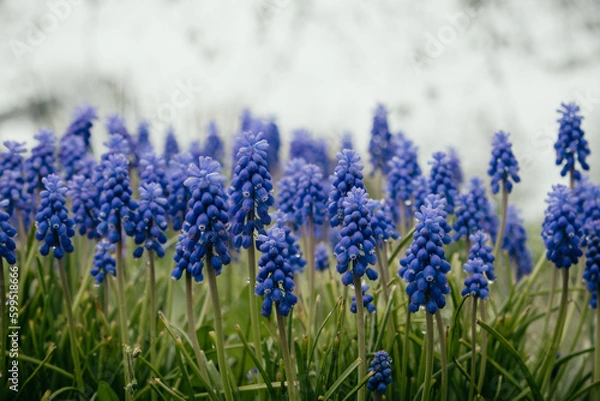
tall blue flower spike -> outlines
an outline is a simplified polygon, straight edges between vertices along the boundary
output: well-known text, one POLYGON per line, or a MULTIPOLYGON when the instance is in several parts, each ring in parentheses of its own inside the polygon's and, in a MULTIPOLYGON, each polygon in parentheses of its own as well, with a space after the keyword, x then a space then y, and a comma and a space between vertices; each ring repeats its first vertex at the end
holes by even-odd
POLYGON ((523 221, 519 215, 518 209, 513 205, 509 205, 507 211, 507 218, 504 236, 502 244, 502 248, 508 252, 509 258, 511 265, 516 266, 516 273, 517 280, 531 273, 533 266, 532 256, 530 251, 527 247, 527 233, 523 225, 523 221))
POLYGON ((324 221, 327 209, 327 196, 322 183, 323 179, 321 170, 317 165, 311 164, 304 165, 299 173, 297 191, 295 196, 294 211, 294 215, 297 225, 309 224, 310 218, 316 226, 322 225, 324 221))
POLYGON ((406 257, 401 259, 398 274, 408 284, 406 290, 407 294, 410 298, 409 310, 414 313, 418 311, 420 307, 424 306, 427 312, 433 314, 446 305, 445 295, 451 291, 446 276, 452 266, 446 261, 443 245, 451 242, 448 233, 450 229, 445 220, 445 199, 438 195, 430 198, 415 215, 417 222, 412 244, 406 252, 406 257))
POLYGON ((176 279, 180 278, 184 270, 189 271, 196 281, 203 281, 203 267, 208 257, 217 277, 221 274, 222 266, 230 264, 230 258, 227 246, 229 239, 227 229, 229 221, 228 212, 228 207, 225 197, 223 186, 224 177, 220 174, 221 167, 218 162, 208 157, 200 157, 197 164, 188 165, 188 177, 184 183, 192 193, 192 198, 189 202, 189 209, 186 215, 182 233, 179 238, 174 259, 176 264, 171 276, 176 279))
POLYGON ((461 165, 461 161, 459 155, 454 147, 450 147, 448 150, 449 166, 454 181, 457 188, 460 187, 464 180, 464 176, 461 165))
POLYGON ((137 141, 135 150, 136 150, 138 160, 146 153, 153 152, 154 150, 153 146, 150 139, 150 134, 149 130, 150 124, 146 121, 142 121, 138 124, 137 137, 137 141))
POLYGON ((496 278, 493 265, 494 259, 491 246, 487 244, 488 239, 488 235, 483 232, 479 231, 470 235, 470 240, 472 244, 469 254, 468 260, 463 269, 470 275, 464 281, 465 286, 462 292, 463 296, 468 295, 485 300, 489 297, 488 280, 493 282, 496 278))
POLYGON ((371 216, 367 206, 368 200, 368 196, 365 190, 361 188, 352 188, 344 200, 343 204, 344 208, 344 218, 342 223, 341 238, 339 242, 335 247, 334 252, 336 257, 337 269, 338 273, 342 274, 342 283, 346 286, 354 283, 354 274, 361 278, 366 274, 370 280, 376 280, 378 276, 377 272, 371 268, 377 261, 375 252, 376 242, 371 225, 371 216))
POLYGON ((122 231, 124 230, 127 236, 133 236, 135 232, 135 211, 137 208, 137 203, 132 198, 132 191, 130 185, 130 179, 128 173, 128 162, 125 156, 121 154, 108 155, 108 158, 101 163, 102 181, 100 191, 100 211, 98 215, 100 222, 97 228, 98 232, 105 237, 112 243, 116 243, 122 240, 122 231))
POLYGON ((96 251, 94 255, 93 264, 90 273, 94 280, 95 285, 101 285, 107 275, 116 276, 116 260, 112 255, 115 251, 115 245, 105 240, 103 240, 96 244, 96 251))
POLYGON ((330 174, 330 165, 326 142, 322 139, 315 139, 310 132, 304 129, 298 129, 293 132, 293 137, 290 143, 290 159, 299 158, 304 159, 307 163, 319 166, 324 174, 330 174))
POLYGON ((10 216, 7 212, 3 210, 8 204, 8 200, 0 198, 0 258, 4 258, 9 265, 15 264, 17 260, 16 249, 16 245, 13 239, 17 233, 16 229, 11 226, 10 220, 10 216))
POLYGON ((288 260, 294 273, 302 273, 307 262, 303 257, 302 252, 298 243, 298 240, 292 232, 291 228, 286 224, 290 219, 278 210, 273 216, 273 219, 277 227, 284 231, 286 241, 288 249, 288 260))
POLYGON ((76 175, 83 175, 89 178, 91 178, 96 164, 90 153, 86 150, 84 141, 80 136, 71 135, 62 138, 59 145, 58 158, 59 163, 62 168, 64 178, 69 182, 76 175))
POLYGON ((319 271, 324 271, 330 268, 329 258, 329 253, 327 245, 321 242, 316 245, 315 250, 315 269, 319 271))
POLYGON ((39 249, 42 256, 47 256, 52 249, 55 258, 61 259, 65 253, 70 253, 74 250, 71 239, 75 234, 73 221, 68 215, 68 210, 66 206, 66 196, 67 188, 57 175, 52 174, 42 180, 45 188, 40 194, 41 199, 35 219, 37 228, 36 237, 38 241, 43 242, 39 249))
POLYGON ((596 221, 591 227, 586 254, 586 260, 585 269, 583 275, 583 279, 585 280, 587 289, 591 294, 589 304, 591 308, 596 309, 598 305, 598 291, 600 284, 600 222, 596 221))
POLYGON ((33 194, 34 192, 42 189, 42 178, 55 173, 55 159, 54 154, 56 149, 54 133, 50 130, 42 129, 34 136, 38 143, 31 151, 31 155, 25 160, 25 173, 27 190, 29 194, 33 194))
MULTIPOLYGON (((376 312, 376 308, 373 303, 374 299, 373 295, 367 292, 371 288, 367 285, 362 285, 361 289, 363 301, 364 308, 370 313, 376 312)), ((357 314, 357 310, 356 295, 352 295, 352 302, 350 308, 351 313, 357 314)))
POLYGON ((204 148, 202 152, 203 155, 210 157, 222 163, 225 157, 225 152, 224 145, 219 133, 218 127, 214 121, 211 121, 208 126, 207 129, 208 134, 205 141, 204 148))
POLYGON ((164 158, 168 163, 172 159, 174 155, 178 154, 180 151, 179 145, 172 125, 167 129, 167 133, 165 143, 164 154, 164 158))
POLYGON ((464 282, 464 288, 461 293, 462 297, 468 295, 472 297, 484 300, 488 300, 489 296, 488 281, 482 271, 483 261, 479 258, 472 259, 470 257, 464 267, 464 269, 468 275, 464 282))
POLYGON ((91 180, 82 175, 75 175, 72 180, 68 182, 68 190, 67 195, 71 197, 73 219, 77 227, 79 235, 87 235, 88 239, 100 238, 100 234, 96 230, 99 222, 98 218, 99 210, 99 194, 98 189, 91 180))
POLYGON ((8 151, 0 153, 0 176, 7 171, 17 171, 21 172, 23 168, 23 164, 24 160, 23 155, 26 151, 25 144, 21 142, 11 141, 4 141, 3 144, 8 150, 8 151))
POLYGON ((494 136, 492 142, 492 156, 489 165, 488 174, 491 178, 491 187, 494 194, 499 193, 502 184, 508 193, 512 192, 513 183, 521 182, 518 174, 519 170, 519 166, 512 150, 512 144, 509 140, 509 134, 499 131, 494 136))
POLYGON ((485 275, 488 280, 495 281, 496 279, 494 267, 494 262, 495 258, 493 254, 493 248, 488 244, 489 236, 485 232, 479 231, 470 235, 471 247, 468 258, 471 259, 481 259, 482 263, 480 270, 480 273, 485 275))
POLYGON ((455 199, 457 195, 457 188, 454 180, 449 158, 442 152, 437 152, 433 154, 433 162, 429 162, 432 165, 429 184, 430 193, 438 194, 444 197, 446 201, 445 211, 450 214, 454 213, 455 199))
POLYGON ((262 309, 261 314, 266 317, 270 316, 272 312, 273 304, 277 307, 278 312, 283 316, 288 316, 291 309, 297 302, 297 298, 293 292, 294 288, 294 274, 289 262, 288 248, 285 238, 285 234, 283 230, 277 227, 272 227, 264 234, 259 234, 260 250, 262 254, 258 262, 259 270, 256 280, 255 295, 263 297, 262 309))
POLYGON ((300 172, 306 163, 304 159, 296 159, 298 158, 289 160, 285 168, 283 176, 279 181, 277 185, 278 189, 277 193, 278 197, 276 204, 277 209, 290 221, 294 220, 295 209, 294 204, 297 196, 298 184, 300 176, 300 172))
POLYGON ((118 133, 114 133, 109 135, 108 141, 103 143, 107 149, 107 151, 101 155, 101 160, 107 160, 110 155, 120 154, 125 156, 128 159, 132 149, 129 142, 125 137, 118 133))
POLYGON ((481 224, 484 218, 484 213, 477 207, 480 206, 476 203, 472 192, 467 192, 467 193, 459 195, 456 210, 455 208, 456 219, 453 227, 455 232, 452 237, 453 241, 459 241, 462 237, 469 238, 471 234, 483 229, 482 224, 481 224))
POLYGON ((111 136, 115 134, 121 135, 127 142, 128 146, 128 152, 131 152, 135 147, 135 142, 132 136, 129 132, 126 127, 125 121, 123 117, 117 114, 112 114, 107 117, 106 124, 106 128, 108 132, 111 136))
POLYGON ((281 142, 280 136, 279 129, 277 125, 274 120, 270 120, 265 124, 264 129, 264 136, 265 140, 269 143, 269 151, 267 154, 267 162, 270 169, 273 172, 279 171, 280 162, 279 157, 281 142))
POLYGON ((94 107, 88 105, 84 105, 75 109, 72 120, 63 137, 63 139, 73 136, 80 137, 83 141, 84 146, 86 150, 91 150, 91 130, 93 126, 93 122, 98 118, 96 110, 94 107))
POLYGON ((168 227, 165 208, 167 204, 167 200, 163 195, 163 189, 157 182, 143 182, 139 188, 140 196, 139 208, 136 215, 135 224, 136 226, 134 239, 137 246, 133 253, 134 258, 139 258, 143 255, 143 250, 154 251, 159 258, 163 258, 165 253, 163 246, 166 242, 167 238, 164 232, 168 227))
POLYGON ((232 219, 232 232, 234 236, 233 246, 238 249, 242 246, 245 250, 251 245, 254 232, 264 233, 264 227, 270 224, 269 208, 274 204, 273 187, 266 159, 266 155, 269 145, 262 137, 261 133, 255 134, 251 132, 245 132, 238 138, 239 148, 236 158, 237 160, 229 190, 230 211, 232 219))
POLYGON ((494 242, 498 232, 499 222, 492 205, 486 194, 486 190, 482 178, 475 177, 470 180, 469 192, 472 196, 476 208, 480 213, 481 220, 479 222, 481 229, 489 234, 494 242))
POLYGON ((575 187, 575 195, 577 199, 577 204, 578 214, 581 218, 584 235, 581 246, 583 247, 587 246, 587 239, 590 235, 594 222, 600 220, 600 185, 594 185, 585 177, 581 177, 575 187))
POLYGON ((379 170, 383 173, 386 174, 388 170, 387 162, 392 158, 395 153, 391 134, 389 128, 387 119, 388 113, 387 109, 382 104, 378 104, 374 114, 369 145, 370 160, 373 168, 373 173, 379 170))
POLYGON ((153 182, 159 184, 163 195, 166 197, 168 193, 167 189, 168 183, 165 161, 163 157, 153 152, 143 154, 140 160, 138 170, 139 168, 140 181, 147 183, 153 182))
POLYGON ((589 170, 589 166, 586 161, 587 156, 589 156, 590 152, 589 146, 587 141, 584 137, 584 132, 581 128, 581 122, 583 118, 579 113, 580 109, 578 105, 574 103, 565 104, 561 103, 561 109, 556 110, 562 115, 558 121, 560 125, 557 142, 553 145, 556 151, 556 165, 560 165, 564 164, 561 171, 561 176, 566 176, 571 170, 575 180, 580 180, 581 176, 581 172, 575 166, 578 161, 583 170, 589 170))
POLYGON ((411 141, 401 134, 396 136, 396 155, 391 158, 388 162, 388 167, 386 191, 387 196, 390 200, 390 205, 393 215, 395 223, 401 223, 402 207, 404 210, 405 218, 409 218, 413 215, 410 205, 414 198, 417 191, 415 187, 417 183, 416 179, 423 174, 418 163, 418 150, 411 141))
POLYGON ((379 247, 383 247, 385 242, 390 241, 390 238, 395 240, 399 238, 399 234, 396 230, 394 223, 393 223, 391 210, 385 201, 369 200, 367 206, 371 215, 371 220, 370 222, 373 234, 379 247))
POLYGON ((387 389, 387 387, 392 381, 392 362, 386 351, 379 351, 375 353, 370 365, 368 372, 376 372, 367 380, 367 386, 370 391, 375 391, 383 394, 387 389))
POLYGON ((167 210, 174 230, 181 230, 187 210, 187 206, 192 194, 188 187, 183 184, 187 176, 187 172, 188 166, 198 159, 193 159, 189 153, 181 153, 173 157, 169 164, 169 169, 167 189, 168 194, 167 203, 167 210))
POLYGON ((557 268, 568 268, 572 265, 577 263, 579 258, 583 255, 581 247, 582 235, 581 223, 578 217, 575 203, 576 199, 572 194, 571 190, 563 185, 555 185, 549 193, 546 202, 548 203, 542 228, 542 238, 547 250, 546 255, 547 259, 553 262, 557 268))
POLYGON ((337 227, 342 223, 343 217, 343 201, 349 191, 353 188, 364 188, 363 179, 364 177, 362 172, 363 168, 360 157, 357 152, 351 149, 345 149, 337 154, 338 163, 335 169, 328 200, 328 208, 330 223, 332 227, 337 227))

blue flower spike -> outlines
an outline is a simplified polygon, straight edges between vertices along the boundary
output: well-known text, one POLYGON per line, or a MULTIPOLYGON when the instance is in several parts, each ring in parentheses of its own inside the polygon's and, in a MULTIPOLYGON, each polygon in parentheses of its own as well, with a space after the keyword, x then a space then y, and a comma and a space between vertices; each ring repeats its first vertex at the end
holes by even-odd
POLYGON ((116 277, 116 261, 113 255, 115 251, 115 245, 105 240, 101 240, 96 246, 96 251, 94 255, 93 264, 90 273, 93 278, 94 276, 94 284, 98 286, 102 284, 106 276, 109 275, 116 277))
POLYGON ((500 192, 501 184, 507 193, 511 193, 514 183, 520 182, 519 170, 519 166, 512 150, 512 144, 509 140, 509 134, 499 130, 494 136, 492 142, 492 156, 489 165, 488 174, 491 178, 491 187, 494 194, 500 192))
POLYGON ((433 154, 433 161, 429 163, 432 165, 430 175, 429 185, 430 193, 434 194, 438 194, 445 198, 446 203, 445 210, 448 214, 454 213, 455 202, 458 193, 456 184, 454 179, 452 167, 450 158, 444 152, 437 152, 433 154))
POLYGON ((360 157, 357 152, 351 149, 345 149, 337 154, 338 163, 335 168, 328 201, 328 208, 330 223, 332 227, 337 227, 342 223, 343 215, 343 201, 349 191, 353 188, 364 188, 363 179, 364 177, 362 172, 363 168, 360 157))
POLYGON ((392 361, 387 352, 382 350, 375 353, 370 365, 368 372, 374 372, 373 376, 370 377, 367 382, 367 386, 369 390, 374 392, 383 393, 387 390, 387 386, 392 382, 392 361))
POLYGON ((54 154, 56 150, 55 138, 54 134, 51 130, 41 129, 34 137, 38 144, 32 148, 31 155, 25 161, 25 175, 28 193, 31 194, 42 189, 42 178, 55 173, 55 158, 54 154))
POLYGON ((134 240, 137 246, 133 254, 134 258, 140 258, 145 250, 154 251, 159 258, 164 257, 165 252, 163 246, 166 242, 167 238, 164 232, 168 227, 165 208, 167 201, 164 197, 162 188, 157 182, 143 182, 139 188, 140 198, 138 211, 136 215, 134 240))
POLYGON ((66 253, 70 253, 74 250, 71 239, 75 234, 73 221, 68 215, 68 210, 66 206, 67 201, 66 197, 67 187, 63 181, 57 176, 53 174, 43 179, 44 189, 40 194, 41 199, 35 219, 37 228, 36 235, 36 239, 43 243, 40 247, 40 252, 43 256, 47 256, 52 250, 55 259, 61 259, 66 253))
POLYGON ((11 226, 9 214, 3 210, 8 204, 8 200, 4 200, 0 199, 0 258, 4 258, 9 265, 15 264, 17 260, 16 249, 16 245, 13 239, 16 236, 17 232, 15 228, 11 226))
POLYGON ((508 252, 509 260, 512 266, 516 267, 516 277, 518 282, 523 277, 531 273, 533 264, 531 252, 527 246, 527 233, 524 227, 524 223, 516 206, 508 205, 507 220, 502 244, 502 248, 508 252))
MULTIPOLYGON (((368 290, 371 288, 367 285, 362 285, 361 289, 362 295, 363 305, 365 309, 366 309, 368 313, 374 313, 376 310, 376 306, 373 304, 374 298, 372 294, 368 293, 368 290)), ((351 313, 356 314, 357 310, 356 295, 352 295, 352 302, 350 308, 351 313)))
POLYGON ((586 254, 586 258, 585 269, 583 274, 583 278, 586 283, 586 287, 590 294, 590 299, 589 304, 591 308, 596 309, 598 306, 598 291, 600 287, 600 221, 596 221, 591 227, 586 254))
POLYGON ((581 180, 581 173, 577 168, 576 164, 578 161, 583 170, 590 170, 586 160, 590 153, 588 142, 584 137, 584 132, 581 127, 583 117, 579 115, 580 107, 574 103, 564 104, 556 111, 562 115, 558 121, 560 125, 557 142, 553 145, 556 151, 556 165, 562 165, 561 176, 565 176, 571 172, 575 181, 581 180))
POLYGON ((91 180, 82 175, 75 175, 72 180, 68 182, 68 190, 67 195, 71 197, 73 217, 79 235, 87 235, 88 239, 99 238, 100 234, 97 232, 99 209, 99 194, 98 189, 91 180))

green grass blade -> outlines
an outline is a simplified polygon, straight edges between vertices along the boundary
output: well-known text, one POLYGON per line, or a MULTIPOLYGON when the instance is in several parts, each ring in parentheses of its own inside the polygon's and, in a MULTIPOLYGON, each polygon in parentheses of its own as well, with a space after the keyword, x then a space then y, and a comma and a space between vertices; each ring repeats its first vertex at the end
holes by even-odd
POLYGON ((235 325, 235 329, 243 344, 246 351, 253 361, 256 366, 266 385, 270 395, 275 399, 277 398, 277 394, 274 389, 272 385, 272 381, 260 363, 254 352, 247 341, 239 325, 235 325))
POLYGON ((374 375, 375 373, 374 371, 370 371, 361 381, 344 397, 343 401, 347 401, 363 386, 367 383, 368 379, 374 375))
POLYGON ((336 392, 341 385, 353 372, 360 364, 361 362, 360 358, 358 358, 343 372, 333 384, 330 389, 326 392, 321 401, 326 401, 330 399, 336 392))

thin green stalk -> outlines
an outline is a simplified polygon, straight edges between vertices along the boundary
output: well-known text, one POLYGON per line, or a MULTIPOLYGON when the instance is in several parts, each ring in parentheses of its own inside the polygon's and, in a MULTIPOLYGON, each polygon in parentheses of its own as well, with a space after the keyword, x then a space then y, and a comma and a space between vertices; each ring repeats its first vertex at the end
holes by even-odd
POLYGON ((551 344, 543 365, 542 366, 540 379, 542 380, 541 391, 544 393, 550 380, 551 373, 555 362, 557 353, 561 343, 566 315, 568 301, 569 279, 569 269, 563 267, 562 272, 563 283, 560 303, 559 308, 559 312, 551 344))
POLYGON ((468 401, 473 401, 475 392, 475 384, 476 354, 476 347, 477 339, 476 334, 477 322, 477 298, 472 296, 472 305, 471 328, 471 371, 470 373, 471 377, 469 389, 469 396, 468 401))
MULTIPOLYGON (((148 254, 149 262, 150 288, 150 312, 149 310, 150 318, 150 363, 154 366, 156 359, 157 324, 156 292, 155 262, 154 257, 154 251, 150 250, 148 254)), ((152 396, 154 400, 155 394, 153 391, 152 396)))
POLYGON ((74 366, 74 373, 77 387, 80 391, 84 390, 83 376, 80 363, 78 347, 77 346, 77 338, 75 328, 75 323, 73 315, 73 309, 71 296, 69 288, 68 281, 63 259, 58 259, 59 275, 60 273, 61 284, 63 288, 63 295, 65 300, 67 316, 67 322, 70 339, 71 350, 74 366))
MULTIPOLYGON (((364 306, 363 301, 361 281, 359 276, 353 273, 355 290, 355 297, 357 309, 357 325, 358 337, 359 355, 361 362, 359 366, 357 384, 367 373, 367 358, 366 356, 367 350, 365 329, 364 306)), ((357 397, 357 401, 365 401, 366 393, 364 385, 358 392, 357 397)))
POLYGON ((279 312, 278 308, 275 308, 276 312, 278 330, 281 343, 282 353, 287 379, 287 385, 289 393, 289 401, 299 401, 300 399, 296 383, 298 383, 296 374, 290 353, 283 316, 279 312))
POLYGON ((401 397, 409 398, 408 389, 408 368, 409 346, 409 340, 411 313, 407 306, 406 313, 406 319, 404 336, 403 343, 402 368, 401 391, 401 397))
POLYGON ((442 401, 446 401, 448 394, 448 381, 447 358, 446 333, 445 334, 444 326, 440 311, 439 310, 435 313, 438 330, 439 339, 440 347, 440 358, 442 375, 441 398, 442 401))
MULTIPOLYGON (((493 253, 496 259, 497 259, 501 246, 503 241, 506 223, 507 218, 508 198, 508 192, 506 187, 503 183, 502 190, 502 212, 501 221, 497 238, 493 253)), ((509 276, 507 280, 512 280, 509 276)))
POLYGON ((219 364, 219 371, 224 389, 225 395, 227 401, 233 401, 233 396, 230 384, 228 380, 228 366, 225 353, 224 340, 224 335, 222 321, 221 308, 216 278, 216 274, 212 266, 211 259, 212 256, 210 250, 206 256, 206 267, 212 303, 214 311, 214 316, 216 337, 215 341, 217 350, 217 356, 219 364))
MULTIPOLYGON (((128 334, 128 323, 126 307, 125 282, 123 264, 123 245, 121 240, 116 243, 116 270, 119 321, 122 351, 123 353, 123 359, 125 386, 125 392, 127 401, 132 400, 132 395, 135 390, 136 384, 133 373, 130 369, 131 365, 130 360, 131 355, 128 334)), ((116 229, 120 232, 120 226, 116 229)))
MULTIPOLYGON (((248 269, 249 273, 248 286, 248 292, 250 308, 251 329, 253 341, 257 358, 263 368, 264 364, 262 349, 262 344, 260 336, 259 315, 256 296, 254 292, 255 288, 256 276, 257 278, 256 269, 255 244, 254 238, 252 235, 250 247, 248 249, 248 269)), ((258 382, 262 384, 262 379, 259 375, 258 382)))
MULTIPOLYGON (((600 307, 596 306, 596 328, 595 350, 594 367, 593 378, 594 378, 593 382, 596 382, 600 380, 600 307)), ((596 387, 594 390, 594 396, 593 401, 600 401, 600 387, 596 387)), ((600 290, 600 286, 598 286, 598 290, 600 290)))
POLYGON ((434 358, 433 345, 434 337, 433 333, 434 329, 433 324, 433 315, 426 311, 426 358, 425 375, 425 379, 424 386, 422 394, 422 401, 428 401, 431 388, 432 380, 433 366, 434 358))
MULTIPOLYGON (((480 395, 483 390, 483 387, 485 376, 487 361, 487 331, 483 330, 481 332, 481 355, 479 376, 478 385, 478 392, 480 395)), ((485 322, 486 314, 485 301, 481 299, 480 306, 480 320, 485 322)))
POLYGON ((209 380, 209 374, 199 345, 195 327, 195 322, 193 310, 193 306, 192 277, 190 272, 186 269, 186 309, 188 324, 188 331, 200 371, 204 379, 208 384, 209 380))
POLYGON ((555 294, 556 290, 556 283, 559 271, 558 269, 553 269, 549 299, 548 311, 545 317, 545 319, 542 334, 544 337, 547 335, 548 331, 549 322, 551 314, 551 311, 553 307, 555 294))
POLYGON ((6 329, 7 325, 5 319, 7 315, 6 310, 6 288, 4 268, 4 261, 2 257, 0 257, 0 337, 0 377, 5 377, 4 372, 5 368, 6 352, 6 348, 7 333, 6 329))

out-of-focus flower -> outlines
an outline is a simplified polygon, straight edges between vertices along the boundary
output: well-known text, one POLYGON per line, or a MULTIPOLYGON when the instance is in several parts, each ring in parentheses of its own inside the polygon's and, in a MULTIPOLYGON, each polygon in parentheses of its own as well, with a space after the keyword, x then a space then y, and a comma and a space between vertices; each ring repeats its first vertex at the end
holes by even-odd
POLYGON ((112 254, 115 252, 115 245, 105 240, 101 240, 96 246, 96 251, 94 255, 93 264, 90 273, 94 278, 94 281, 96 285, 102 284, 107 274, 108 275, 116 276, 116 261, 112 254))
POLYGON ((581 128, 581 122, 583 117, 578 114, 580 110, 579 106, 574 103, 565 104, 561 104, 562 109, 556 110, 562 115, 558 121, 560 125, 557 141, 554 146, 556 153, 556 165, 564 164, 561 171, 561 175, 565 177, 568 172, 573 171, 573 176, 575 180, 580 180, 581 176, 580 172, 576 167, 576 162, 579 162, 583 170, 589 170, 589 166, 586 161, 587 156, 589 156, 590 152, 589 146, 587 141, 584 137, 584 132, 581 128))

